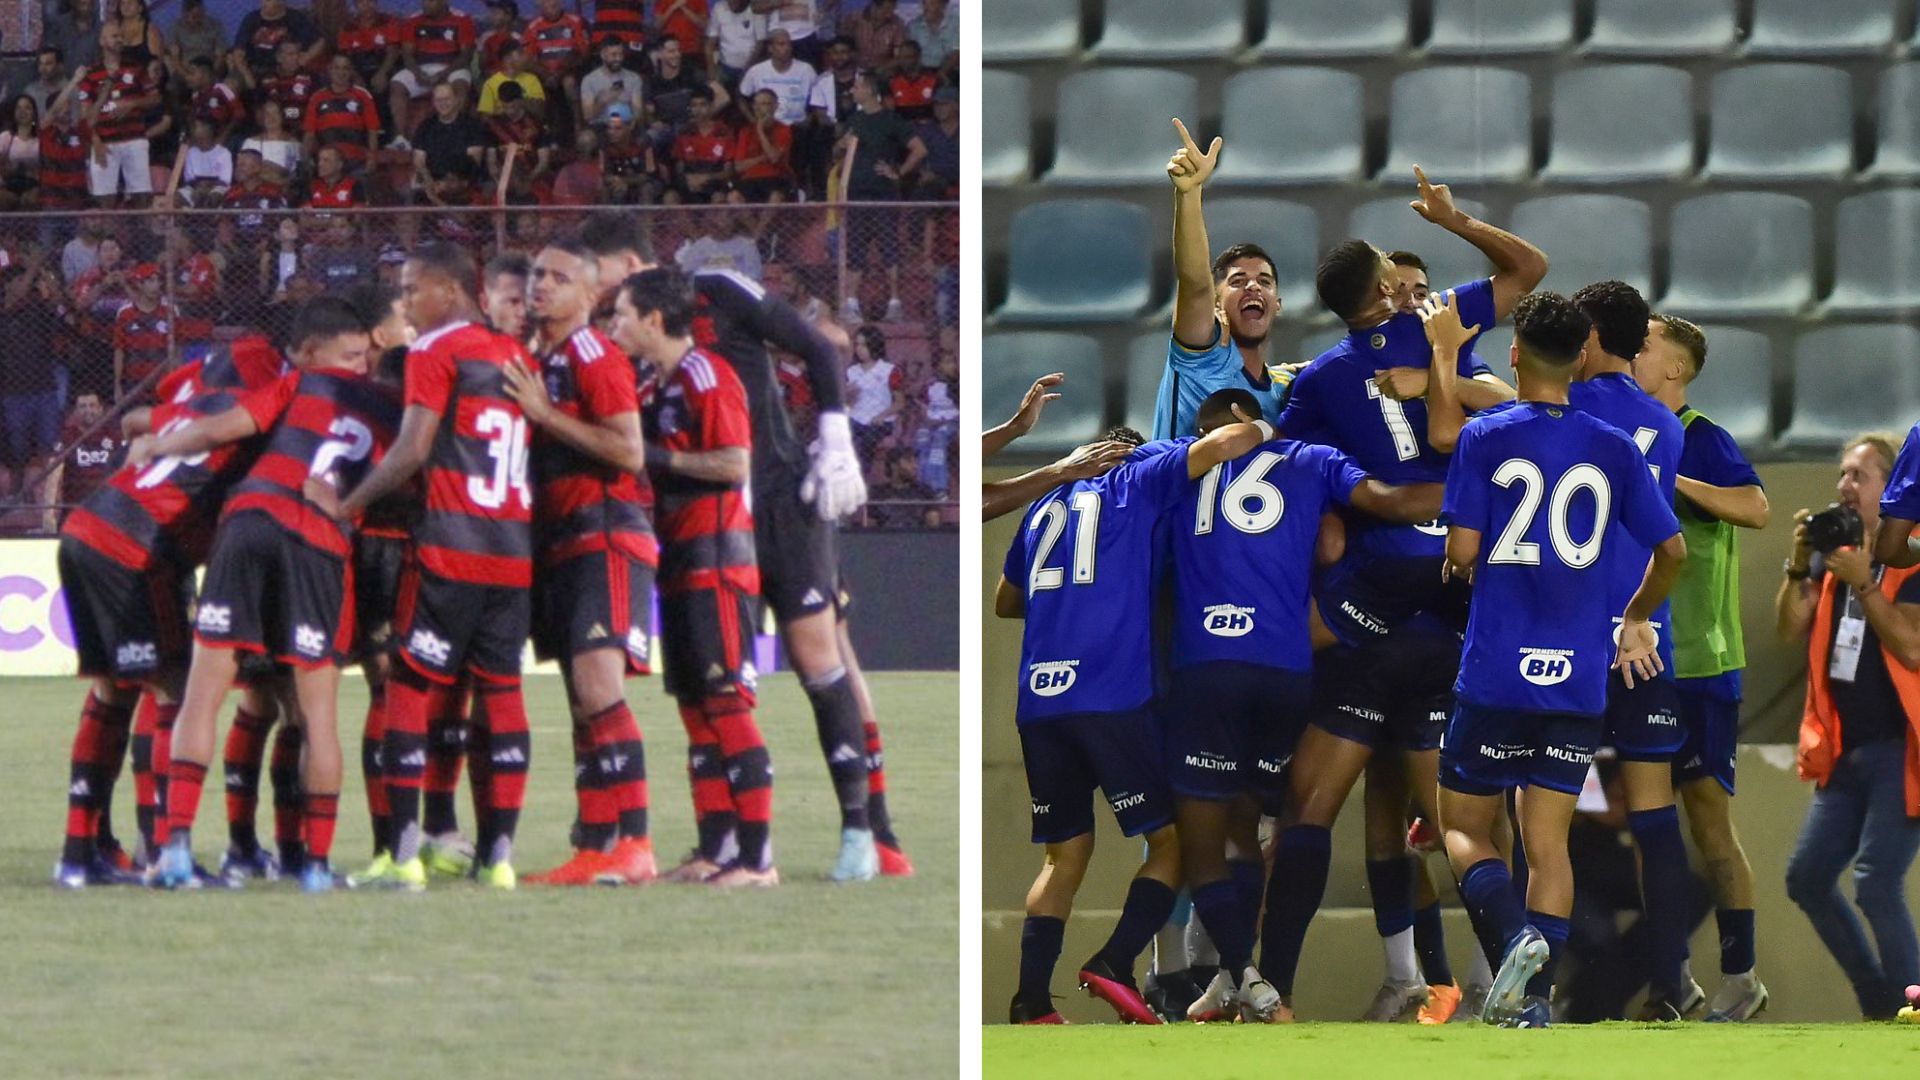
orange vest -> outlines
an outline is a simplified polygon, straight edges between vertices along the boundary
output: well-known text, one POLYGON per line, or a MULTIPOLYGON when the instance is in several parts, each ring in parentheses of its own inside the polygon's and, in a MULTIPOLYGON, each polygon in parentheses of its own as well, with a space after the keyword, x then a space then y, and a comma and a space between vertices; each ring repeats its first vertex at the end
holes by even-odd
MULTIPOLYGON (((1797 766, 1800 777, 1824 787, 1842 753, 1840 722, 1831 698, 1828 669, 1832 641, 1831 620, 1840 582, 1829 573, 1823 581, 1810 634, 1808 683, 1798 743, 1797 766)), ((1881 642, 1885 666, 1907 718, 1905 745, 1905 798, 1908 817, 1920 817, 1920 673, 1904 667, 1881 642)), ((1920 567, 1904 569, 1886 568, 1879 585, 1881 593, 1892 603, 1903 581, 1920 571, 1920 567)))

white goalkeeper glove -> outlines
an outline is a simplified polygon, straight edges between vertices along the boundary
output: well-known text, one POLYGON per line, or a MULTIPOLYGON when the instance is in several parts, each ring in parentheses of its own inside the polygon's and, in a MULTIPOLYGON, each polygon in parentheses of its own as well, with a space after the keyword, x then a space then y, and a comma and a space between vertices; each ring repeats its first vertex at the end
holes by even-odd
POLYGON ((822 520, 835 521, 857 510, 867 501, 867 491, 862 469, 853 445, 849 419, 844 412, 822 412, 819 417, 819 437, 812 447, 811 466, 800 490, 802 500, 814 503, 822 520))

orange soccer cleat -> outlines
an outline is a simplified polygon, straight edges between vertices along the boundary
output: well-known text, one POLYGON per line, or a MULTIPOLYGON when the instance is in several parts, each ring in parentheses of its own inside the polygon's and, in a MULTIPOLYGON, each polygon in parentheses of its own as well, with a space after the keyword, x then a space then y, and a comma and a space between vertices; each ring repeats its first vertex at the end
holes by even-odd
POLYGON ((915 872, 912 863, 901 847, 883 843, 876 843, 881 876, 898 877, 913 877, 915 872))
POLYGON ((1417 1022, 1423 1025, 1437 1025, 1449 1023, 1458 1009, 1462 999, 1462 990, 1456 985, 1428 985, 1428 1001, 1418 1009, 1417 1022))
POLYGON ((572 858, 560 866, 542 873, 528 875, 523 880, 528 884, 556 886, 583 886, 595 884, 601 875, 609 871, 613 860, 609 853, 587 849, 576 849, 572 858))
POLYGON ((644 884, 656 880, 659 876, 654 852, 650 837, 627 837, 619 840, 607 855, 607 861, 601 868, 597 881, 602 884, 644 884))

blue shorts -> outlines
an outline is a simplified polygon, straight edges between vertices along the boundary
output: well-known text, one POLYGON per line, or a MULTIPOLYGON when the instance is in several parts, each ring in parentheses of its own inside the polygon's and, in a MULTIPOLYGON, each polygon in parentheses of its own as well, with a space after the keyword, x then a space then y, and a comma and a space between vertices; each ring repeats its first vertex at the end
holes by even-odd
POLYGON ((1361 648, 1334 646, 1315 655, 1315 701, 1310 723, 1330 734, 1375 749, 1388 744, 1409 751, 1430 751, 1438 748, 1454 704, 1453 684, 1460 665, 1461 643, 1457 636, 1443 633, 1400 633, 1361 648))
POLYGON ((1462 702, 1457 705, 1440 750, 1439 785, 1467 795, 1490 796, 1515 788, 1540 787, 1574 796, 1580 793, 1600 742, 1603 720, 1597 716, 1483 708, 1462 702))
POLYGON ((1612 746, 1621 760, 1651 762, 1675 760, 1686 740, 1676 682, 1671 676, 1664 676, 1645 682, 1638 681, 1628 690, 1618 669, 1610 672, 1606 699, 1605 729, 1601 745, 1612 746))
POLYGON ((1685 740, 1674 760, 1674 778, 1676 785, 1709 777, 1717 781, 1729 795, 1735 794, 1735 763, 1737 748, 1740 701, 1690 685, 1703 680, 1679 679, 1676 684, 1685 740))
POLYGON ((1283 793, 1282 775, 1304 725, 1311 697, 1312 677, 1309 673, 1234 661, 1213 661, 1180 668, 1172 672, 1172 690, 1162 710, 1166 718, 1169 783, 1176 795, 1224 801, 1249 792, 1265 802, 1283 793))
POLYGON ((1357 554, 1348 556, 1321 574, 1313 591, 1323 621, 1343 645, 1358 646, 1385 639, 1395 628, 1421 612, 1430 613, 1451 627, 1464 630, 1470 591, 1464 581, 1441 581, 1442 556, 1416 556, 1392 557, 1357 554))
POLYGON ((1096 787, 1105 795, 1124 834, 1135 837, 1172 822, 1171 802, 1164 770, 1159 726, 1147 708, 1122 712, 1072 714, 1029 723, 1019 729, 1031 799, 1033 843, 1062 842, 1094 830, 1092 797, 1096 787))

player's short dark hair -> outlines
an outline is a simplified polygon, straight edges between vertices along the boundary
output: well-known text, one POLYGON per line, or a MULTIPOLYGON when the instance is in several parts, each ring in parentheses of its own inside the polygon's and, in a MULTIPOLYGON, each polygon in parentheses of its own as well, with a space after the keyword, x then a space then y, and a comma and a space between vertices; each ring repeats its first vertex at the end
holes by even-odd
POLYGON ((1266 262, 1269 270, 1277 278, 1277 267, 1272 258, 1259 244, 1248 242, 1234 244, 1223 251, 1213 260, 1212 267, 1213 280, 1217 284, 1224 280, 1233 264, 1244 259, 1255 258, 1266 262))
POLYGON ((1240 422, 1233 412, 1233 407, 1237 406, 1244 415, 1258 418, 1261 414, 1260 404, 1252 392, 1242 387, 1229 387, 1214 392, 1203 401, 1196 412, 1195 422, 1198 433, 1205 434, 1225 424, 1240 422))
POLYGON ((1414 252, 1403 250, 1398 250, 1388 253, 1388 260, 1397 266, 1415 268, 1423 274, 1430 274, 1429 267, 1423 258, 1414 252))
POLYGON ((467 249, 450 243, 436 241, 422 244, 414 248, 408 255, 408 261, 415 263, 425 270, 454 282, 464 294, 471 296, 477 276, 473 256, 467 249))
POLYGON ((598 258, 632 254, 649 263, 655 262, 650 240, 641 226, 638 215, 632 211, 611 210, 594 213, 583 223, 578 232, 580 242, 598 258))
POLYGON ((1102 437, 1102 441, 1121 442, 1133 447, 1139 447, 1148 441, 1144 435, 1137 430, 1123 425, 1110 428, 1102 437))
POLYGON ((352 287, 344 294, 344 298, 354 309, 370 332, 388 318, 392 311, 394 303, 400 299, 400 291, 393 286, 375 280, 360 283, 352 287))
POLYGON ((1631 285, 1615 280, 1588 284, 1573 294, 1571 300, 1591 321, 1598 334, 1600 348, 1614 357, 1630 359, 1638 355, 1645 342, 1651 311, 1646 299, 1631 285))
POLYGON ((368 333, 368 325, 359 310, 348 299, 332 296, 320 296, 304 303, 295 314, 287 334, 287 347, 289 351, 297 351, 310 343, 326 342, 346 334, 368 333))
POLYGON ((377 379, 395 385, 403 385, 405 380, 405 364, 410 349, 405 345, 396 345, 385 350, 378 359, 374 367, 374 374, 377 379))
POLYGON ((1375 248, 1365 241, 1355 239, 1343 242, 1326 253, 1316 270, 1316 291, 1323 305, 1340 319, 1346 320, 1364 308, 1374 295, 1379 275, 1379 256, 1375 248))
POLYGON ((690 277, 676 267, 658 266, 629 276, 621 286, 635 310, 643 316, 656 311, 662 314, 662 330, 673 337, 690 333, 695 305, 695 300, 690 277))
POLYGON ((484 281, 489 285, 501 276, 528 278, 531 273, 531 260, 526 254, 519 252, 502 252, 492 257, 487 263, 484 270, 484 281))
POLYGON ((1535 292, 1521 299, 1512 315, 1516 343, 1524 357, 1556 366, 1569 366, 1577 362, 1593 323, 1580 308, 1568 299, 1552 292, 1535 292))
POLYGON ((576 237, 561 236, 546 242, 541 250, 554 250, 578 259, 587 264, 597 274, 598 269, 597 254, 591 248, 576 237))
POLYGON ((44 45, 37 51, 36 56, 42 56, 50 54, 54 57, 57 63, 64 62, 64 56, 61 49, 55 46, 49 45, 44 45))
POLYGON ((1692 322, 1678 316, 1664 313, 1656 313, 1650 317, 1663 325, 1665 338, 1679 346, 1685 353, 1691 366, 1691 377, 1697 377, 1703 369, 1708 353, 1708 341, 1702 329, 1692 322))

